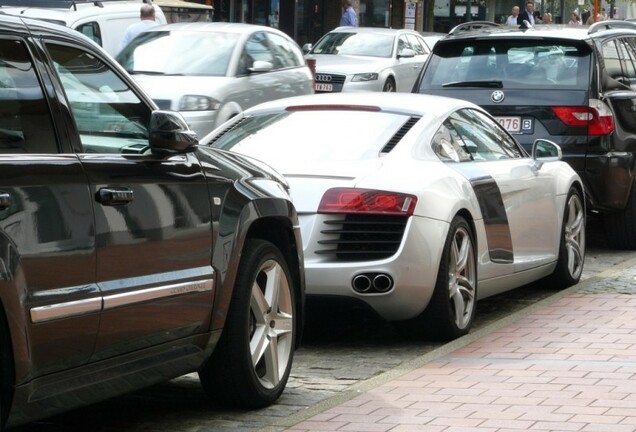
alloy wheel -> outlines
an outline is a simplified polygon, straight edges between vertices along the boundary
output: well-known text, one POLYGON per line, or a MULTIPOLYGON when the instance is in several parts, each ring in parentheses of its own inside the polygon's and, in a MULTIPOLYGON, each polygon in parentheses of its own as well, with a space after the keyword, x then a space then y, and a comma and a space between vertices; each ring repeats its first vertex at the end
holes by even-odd
POLYGON ((585 239, 585 216, 582 202, 578 194, 572 194, 568 200, 566 209, 567 215, 564 227, 564 236, 567 255, 567 268, 572 278, 577 279, 582 272, 584 261, 585 239))
POLYGON ((475 306, 476 280, 476 272, 473 245, 468 231, 463 227, 459 227, 454 234, 451 246, 449 267, 448 268, 449 273, 448 284, 451 308, 454 313, 455 325, 460 329, 465 329, 470 323, 473 310, 475 306))

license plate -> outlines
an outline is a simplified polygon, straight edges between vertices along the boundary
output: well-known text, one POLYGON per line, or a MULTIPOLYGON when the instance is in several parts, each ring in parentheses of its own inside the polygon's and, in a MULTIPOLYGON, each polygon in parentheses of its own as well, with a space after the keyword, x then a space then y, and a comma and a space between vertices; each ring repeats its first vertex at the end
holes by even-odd
POLYGON ((533 120, 531 117, 509 116, 505 116, 503 117, 495 117, 499 124, 506 129, 509 133, 516 134, 533 134, 533 120))
POLYGON ((315 91, 332 92, 333 90, 333 84, 317 83, 314 84, 315 91))
POLYGON ((517 133, 521 131, 521 117, 515 116, 517 117, 496 117, 496 119, 502 127, 503 126, 509 133, 517 133))

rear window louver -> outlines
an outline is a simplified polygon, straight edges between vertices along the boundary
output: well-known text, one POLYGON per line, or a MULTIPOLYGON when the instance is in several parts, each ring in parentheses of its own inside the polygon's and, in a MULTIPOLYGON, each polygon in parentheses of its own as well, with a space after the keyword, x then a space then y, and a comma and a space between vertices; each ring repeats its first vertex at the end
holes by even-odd
POLYGON ((227 133, 234 129, 244 121, 247 117, 243 117, 240 119, 232 123, 225 128, 210 140, 207 144, 207 145, 211 145, 226 134, 227 133))
POLYGON ((421 118, 420 116, 414 116, 409 118, 397 132, 393 136, 382 149, 380 153, 389 153, 421 118))

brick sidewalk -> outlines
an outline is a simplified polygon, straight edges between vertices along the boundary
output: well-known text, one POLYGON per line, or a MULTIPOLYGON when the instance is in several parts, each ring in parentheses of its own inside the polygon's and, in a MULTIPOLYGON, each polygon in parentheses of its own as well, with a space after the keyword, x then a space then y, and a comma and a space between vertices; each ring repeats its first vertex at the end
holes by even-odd
POLYGON ((631 261, 621 269, 606 272, 600 277, 567 290, 562 298, 547 304, 542 304, 527 314, 456 349, 364 391, 289 428, 289 432, 322 431, 461 432, 558 431, 611 432, 636 431, 636 294, 636 262, 631 261))

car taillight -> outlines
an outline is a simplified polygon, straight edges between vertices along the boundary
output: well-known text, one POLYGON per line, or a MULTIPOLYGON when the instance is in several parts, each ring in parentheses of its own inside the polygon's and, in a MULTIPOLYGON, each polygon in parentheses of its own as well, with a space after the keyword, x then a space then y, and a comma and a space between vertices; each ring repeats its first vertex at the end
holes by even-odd
POLYGON ((348 188, 334 188, 327 191, 323 196, 318 209, 318 213, 356 213, 409 216, 413 214, 417 201, 416 197, 412 195, 386 191, 348 188))
POLYGON ((610 109, 606 104, 601 101, 592 98, 588 107, 552 107, 553 112, 562 122, 568 126, 580 126, 588 128, 588 135, 594 136, 605 135, 609 135, 614 129, 614 119, 610 109))

